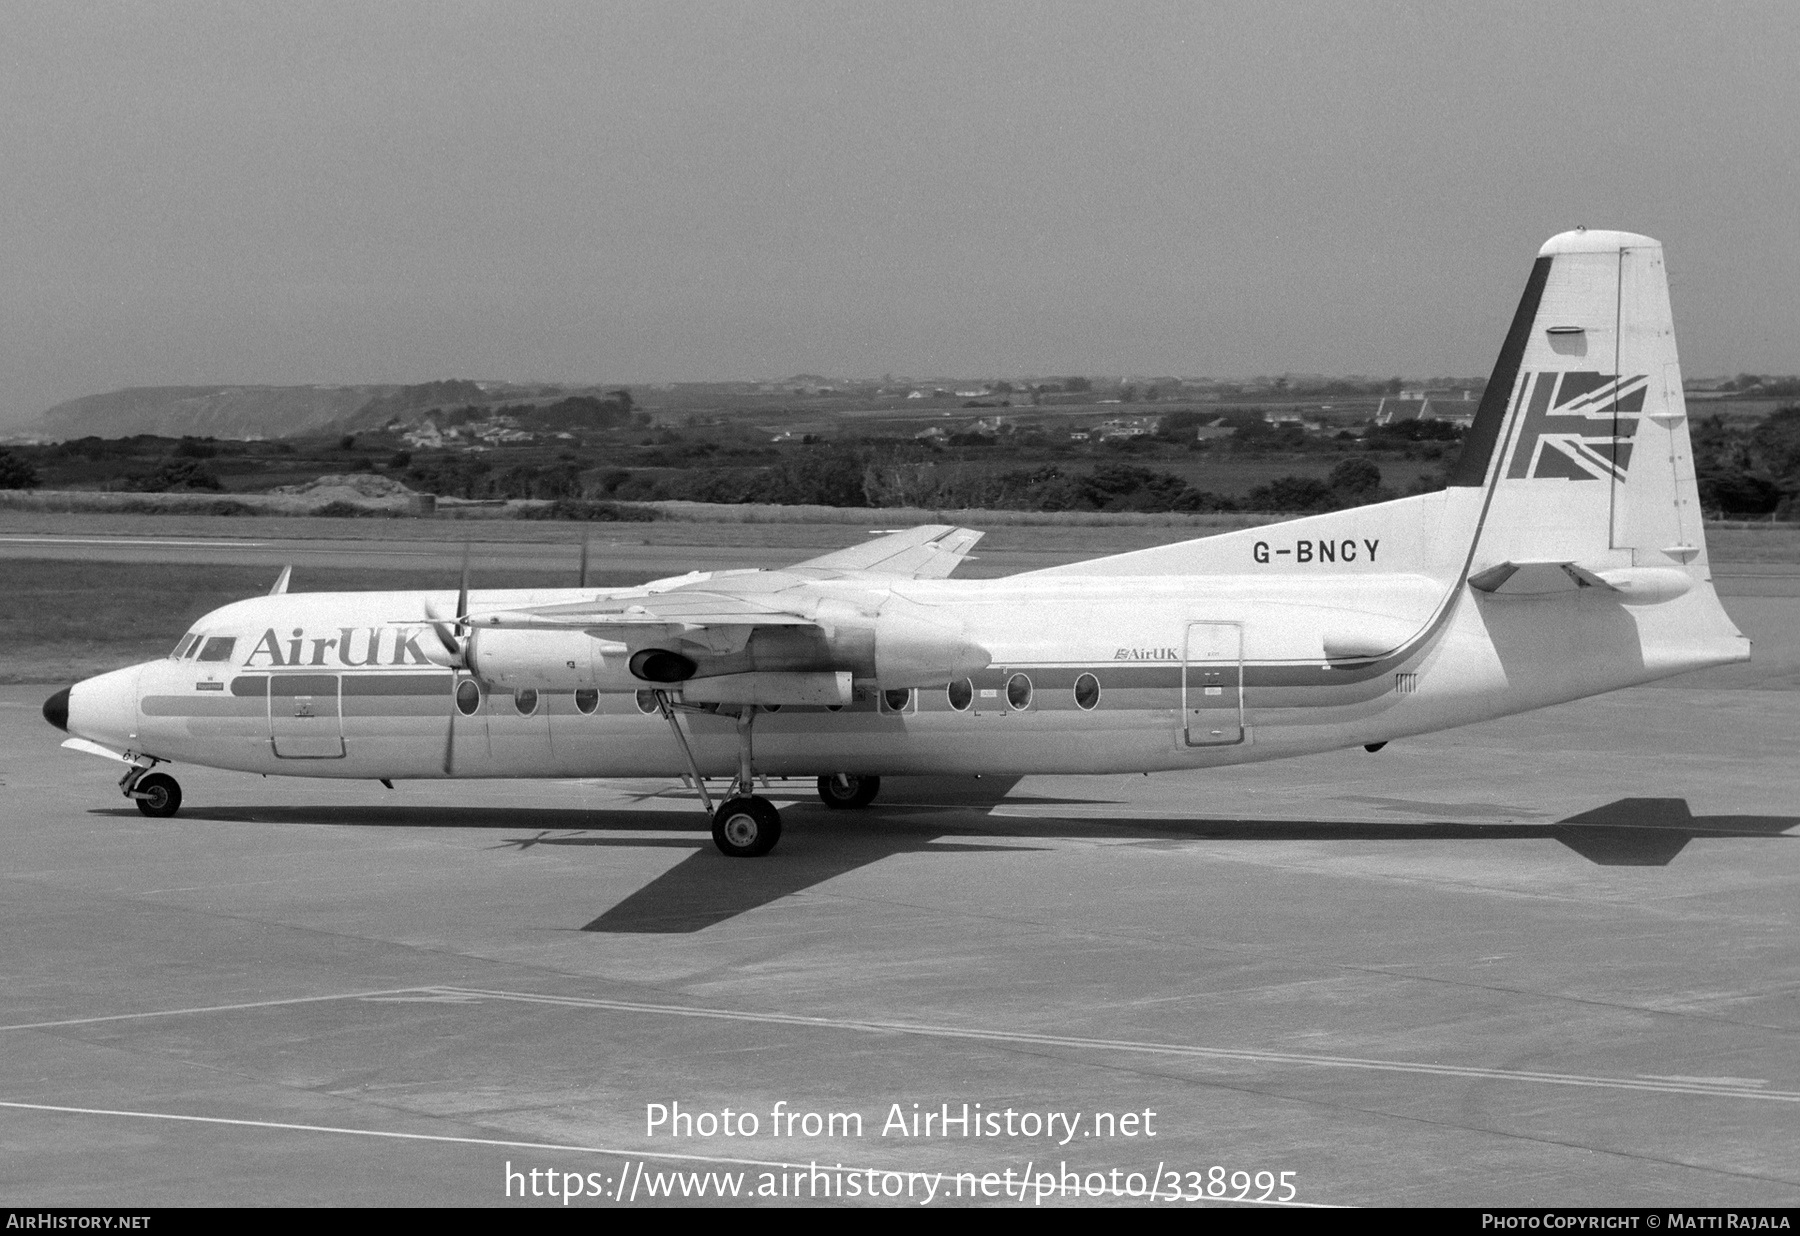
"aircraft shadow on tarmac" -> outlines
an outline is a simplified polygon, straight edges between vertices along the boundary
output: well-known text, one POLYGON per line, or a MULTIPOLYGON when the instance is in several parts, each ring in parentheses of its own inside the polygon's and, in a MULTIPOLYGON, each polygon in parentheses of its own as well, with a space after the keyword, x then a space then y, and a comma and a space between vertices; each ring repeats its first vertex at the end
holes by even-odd
POLYGON ((1017 778, 990 778, 979 781, 920 779, 894 786, 878 805, 856 812, 833 811, 798 800, 783 809, 787 835, 774 855, 754 861, 730 860, 715 852, 704 816, 696 810, 370 806, 202 807, 183 812, 191 818, 252 823, 294 823, 362 827, 421 827, 535 830, 535 835, 509 837, 497 847, 526 851, 539 847, 664 847, 691 850, 683 860, 581 928, 600 933, 665 934, 696 932, 885 859, 907 854, 1030 851, 1030 839, 1103 838, 1161 847, 1189 842, 1352 841, 1493 841, 1554 839, 1595 865, 1666 867, 1695 838, 1777 838, 1800 823, 1800 816, 1694 816, 1683 798, 1627 798, 1551 823, 1383 822, 1095 817, 1078 815, 1079 808, 1103 805, 1093 800, 1008 795, 1017 778), (988 815, 1003 799, 1007 807, 1031 809, 1031 815, 988 815), (648 832, 655 837, 610 835, 648 832))

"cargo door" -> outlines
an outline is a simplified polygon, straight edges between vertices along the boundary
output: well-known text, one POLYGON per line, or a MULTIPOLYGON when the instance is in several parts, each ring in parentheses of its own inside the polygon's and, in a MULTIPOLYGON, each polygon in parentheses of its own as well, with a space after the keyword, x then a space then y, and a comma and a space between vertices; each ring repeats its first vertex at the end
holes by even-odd
POLYGON ((1239 744, 1245 741, 1243 687, 1243 624, 1232 622, 1190 622, 1187 626, 1184 653, 1182 691, 1185 744, 1190 747, 1239 744))
POLYGON ((290 759, 328 759, 345 757, 338 675, 287 674, 271 676, 269 680, 269 715, 272 749, 276 757, 290 759))

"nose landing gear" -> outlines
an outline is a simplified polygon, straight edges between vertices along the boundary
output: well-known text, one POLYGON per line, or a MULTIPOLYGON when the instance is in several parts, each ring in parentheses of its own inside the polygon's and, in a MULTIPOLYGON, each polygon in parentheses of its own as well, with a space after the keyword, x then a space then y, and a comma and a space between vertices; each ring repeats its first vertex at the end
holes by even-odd
POLYGON ((152 818, 167 818, 176 815, 182 801, 182 793, 177 780, 165 774, 136 772, 127 775, 121 786, 127 796, 133 799, 141 813, 152 818))

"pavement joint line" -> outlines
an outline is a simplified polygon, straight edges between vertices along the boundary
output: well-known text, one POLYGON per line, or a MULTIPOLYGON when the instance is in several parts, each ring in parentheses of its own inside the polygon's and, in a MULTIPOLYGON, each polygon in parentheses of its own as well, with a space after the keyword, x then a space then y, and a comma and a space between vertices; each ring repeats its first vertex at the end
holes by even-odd
POLYGON ((740 1021, 978 1041, 1121 1051, 1262 1064, 1285 1064, 1498 1081, 1523 1082, 1603 1089, 1800 1103, 1800 1091, 1777 1091, 1702 1084, 1686 1084, 1638 1079, 1298 1053, 1093 1038, 864 1019, 848 1019, 548 995, 445 986, 429 989, 436 992, 518 1002, 701 1019, 740 1021))
POLYGON ((0 535, 0 543, 138 546, 170 546, 224 548, 264 548, 268 543, 259 541, 217 540, 190 540, 155 538, 94 538, 54 536, 0 535))
MULTIPOLYGON (((652 1159, 801 1171, 813 1169, 857 1175, 954 1177, 960 1174, 939 1169, 867 1168, 836 1164, 802 1163, 582 1145, 381 1130, 187 1114, 94 1108, 0 1100, 0 1108, 62 1114, 121 1117, 311 1133, 345 1135, 447 1144, 596 1154, 632 1160, 652 1159)), ((1199 1200, 1293 1208, 1334 1208, 1328 1203, 1209 1197, 1199 1200)))
POLYGON ((267 1008, 301 1004, 401 995, 438 993, 448 989, 433 987, 408 987, 313 996, 141 1012, 4 1025, 0 1025, 0 1031, 46 1029, 152 1018, 267 1008))

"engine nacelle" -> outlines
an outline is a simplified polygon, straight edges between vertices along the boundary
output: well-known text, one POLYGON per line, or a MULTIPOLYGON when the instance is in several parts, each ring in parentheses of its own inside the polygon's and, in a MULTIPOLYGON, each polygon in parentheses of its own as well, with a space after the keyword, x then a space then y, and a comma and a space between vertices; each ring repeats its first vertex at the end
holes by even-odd
POLYGON ((606 645, 582 631, 500 629, 479 629, 469 637, 469 666, 480 678, 505 688, 559 691, 590 687, 605 691, 633 691, 646 684, 631 674, 627 656, 615 645, 606 645))
POLYGON ((893 598, 881 610, 875 626, 874 669, 881 690, 938 687, 986 668, 991 662, 991 653, 936 617, 928 608, 893 598))
POLYGON ((990 652, 969 640, 952 616, 896 596, 888 596, 875 613, 838 601, 819 605, 817 624, 717 626, 679 636, 665 632, 631 636, 629 645, 579 629, 498 625, 477 627, 468 637, 467 664, 476 675, 503 688, 567 691, 583 688, 620 692, 732 675, 826 675, 834 684, 839 673, 876 681, 881 689, 931 688, 979 671, 991 664, 990 652))

